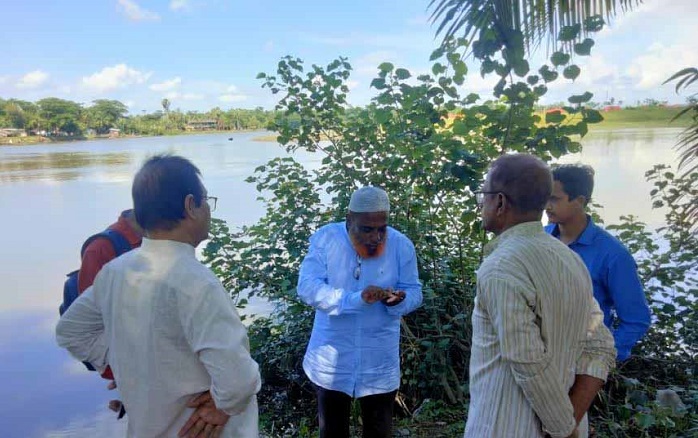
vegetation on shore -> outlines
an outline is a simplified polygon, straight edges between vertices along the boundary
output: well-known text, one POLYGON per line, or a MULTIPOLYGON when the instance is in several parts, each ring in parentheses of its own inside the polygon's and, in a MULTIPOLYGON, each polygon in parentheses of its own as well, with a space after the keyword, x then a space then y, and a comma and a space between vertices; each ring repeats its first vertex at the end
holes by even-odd
POLYGON ((251 109, 232 109, 225 111, 217 107, 203 113, 190 111, 170 110, 170 103, 165 98, 162 103, 163 110, 141 115, 128 115, 128 108, 119 101, 102 99, 94 101, 92 105, 85 107, 75 102, 56 98, 46 98, 35 102, 31 102, 14 99, 4 100, 0 98, 0 144, 28 144, 40 142, 51 142, 81 140, 99 137, 174 135, 199 132, 232 131, 242 131, 263 129, 270 125, 276 116, 275 111, 267 111, 261 108, 251 109), (10 129, 5 133, 4 128, 10 129))

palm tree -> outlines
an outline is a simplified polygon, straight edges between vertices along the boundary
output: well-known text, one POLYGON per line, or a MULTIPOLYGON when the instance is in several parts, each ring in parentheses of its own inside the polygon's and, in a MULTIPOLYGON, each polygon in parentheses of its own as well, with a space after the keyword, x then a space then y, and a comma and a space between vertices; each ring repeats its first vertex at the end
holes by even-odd
MULTIPOLYGON (((692 121, 690 125, 683 131, 679 137, 679 141, 676 146, 680 153, 679 170, 682 170, 685 177, 688 177, 698 170, 698 93, 697 92, 688 97, 689 105, 675 116, 672 121, 686 115, 690 112, 692 121)), ((686 68, 671 76, 664 84, 677 80, 676 88, 676 92, 679 93, 681 89, 685 89, 698 80, 698 68, 686 68)), ((694 225, 694 229, 698 232, 698 202, 693 202, 688 212, 689 217, 692 221, 694 225)), ((692 190, 694 194, 698 192, 698 179, 694 179, 692 190)))
POLYGON ((169 99, 165 98, 163 100, 162 98, 161 104, 165 113, 168 114, 169 112, 170 107, 171 103, 169 99))
POLYGON ((643 0, 431 0, 429 7, 432 11, 431 18, 433 23, 438 24, 437 35, 443 35, 444 40, 454 37, 464 37, 471 41, 481 29, 493 29, 504 41, 505 30, 513 29, 523 34, 525 46, 530 50, 534 48, 545 38, 549 44, 555 44, 560 29, 564 26, 577 26, 584 31, 579 34, 584 35, 586 30, 585 23, 596 15, 612 19, 619 11, 625 12, 639 5, 643 0))

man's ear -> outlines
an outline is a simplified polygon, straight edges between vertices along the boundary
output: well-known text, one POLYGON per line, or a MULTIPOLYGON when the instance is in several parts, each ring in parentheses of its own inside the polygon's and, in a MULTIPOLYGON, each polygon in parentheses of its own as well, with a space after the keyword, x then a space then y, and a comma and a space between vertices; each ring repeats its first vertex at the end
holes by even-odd
POLYGON ((497 196, 497 212, 500 213, 498 212, 504 213, 503 209, 506 203, 507 204, 508 204, 508 200, 505 195, 501 194, 503 193, 498 193, 497 196))
POLYGON ((185 216, 189 218, 195 219, 197 216, 196 203, 193 194, 188 194, 185 198, 184 202, 184 206, 185 216))

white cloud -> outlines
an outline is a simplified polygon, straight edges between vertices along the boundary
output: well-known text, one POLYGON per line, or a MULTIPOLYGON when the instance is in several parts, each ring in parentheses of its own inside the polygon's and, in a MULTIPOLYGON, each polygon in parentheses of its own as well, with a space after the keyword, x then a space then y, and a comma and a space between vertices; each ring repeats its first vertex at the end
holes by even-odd
POLYGON ((161 92, 169 91, 173 90, 178 87, 181 83, 181 77, 175 77, 175 78, 168 80, 163 81, 163 82, 150 85, 150 89, 154 91, 161 92))
POLYGON ((247 99, 247 96, 243 95, 235 94, 224 94, 218 97, 218 99, 222 102, 228 102, 226 103, 234 102, 238 102, 243 101, 247 99))
POLYGON ((205 94, 195 93, 181 93, 177 91, 172 91, 165 94, 164 97, 170 100, 176 100, 180 99, 186 101, 199 101, 205 98, 205 94))
POLYGON ((274 47, 275 46, 273 41, 271 39, 264 44, 263 49, 265 52, 269 52, 273 51, 274 47))
POLYGON ((654 89, 658 87, 674 73, 688 66, 698 65, 698 53, 695 48, 684 45, 679 45, 665 46, 659 43, 656 43, 649 47, 646 53, 635 58, 630 64, 627 73, 635 81, 635 88, 642 90, 654 89))
POLYGON ((189 6, 188 0, 171 0, 171 1, 169 6, 171 10, 176 11, 182 10, 188 8, 189 6))
POLYGON ((40 70, 35 70, 24 75, 20 79, 16 84, 17 88, 28 89, 38 88, 45 83, 49 76, 48 74, 40 70))
POLYGON ((9 78, 8 76, 0 76, 0 84, 4 84, 4 83, 8 82, 9 78))
POLYGON ((93 90, 104 92, 113 90, 131 85, 140 84, 144 83, 149 79, 152 74, 151 72, 142 72, 132 68, 124 63, 104 68, 100 71, 90 76, 82 77, 82 84, 93 90))
POLYGON ((226 90, 227 93, 237 93, 238 89, 235 85, 229 85, 226 90))
POLYGON ((349 90, 353 90, 357 88, 360 84, 360 82, 353 80, 347 80, 346 84, 349 89, 349 90))
POLYGON ((119 9, 132 21, 156 21, 160 19, 160 17, 158 14, 143 8, 134 1, 132 0, 118 0, 119 9))
POLYGON ((181 96, 183 100, 192 101, 196 101, 205 99, 205 95, 198 93, 185 93, 181 96))

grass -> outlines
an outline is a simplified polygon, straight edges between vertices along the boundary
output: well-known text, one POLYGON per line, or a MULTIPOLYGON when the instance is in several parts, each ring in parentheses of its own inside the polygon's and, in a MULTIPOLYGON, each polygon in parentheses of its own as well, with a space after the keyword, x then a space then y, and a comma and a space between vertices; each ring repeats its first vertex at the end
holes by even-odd
POLYGON ((673 122, 671 121, 674 116, 680 112, 683 108, 667 107, 641 107, 637 108, 627 108, 617 111, 601 112, 605 120, 593 127, 603 129, 640 127, 655 128, 667 127, 672 128, 683 128, 689 126, 690 122, 690 117, 683 117, 673 122))
POLYGON ((274 134, 273 135, 269 135, 259 136, 252 138, 252 141, 263 142, 276 142, 277 140, 277 136, 278 135, 274 134))
MULTIPOLYGON (((589 125, 589 130, 602 130, 632 128, 684 128, 690 125, 691 121, 690 117, 685 116, 672 122, 672 118, 678 114, 683 108, 665 107, 636 107, 607 112, 601 111, 604 120, 599 123, 589 125)), ((581 114, 576 114, 572 117, 570 117, 563 123, 574 122, 580 118, 581 114)), ((542 112, 537 113, 544 122, 546 115, 542 112)))

